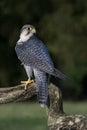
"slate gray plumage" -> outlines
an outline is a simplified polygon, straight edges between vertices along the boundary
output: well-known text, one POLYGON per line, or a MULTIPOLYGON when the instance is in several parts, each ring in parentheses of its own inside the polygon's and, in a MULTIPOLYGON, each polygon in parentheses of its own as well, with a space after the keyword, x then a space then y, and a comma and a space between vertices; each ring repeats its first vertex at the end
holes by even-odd
POLYGON ((32 71, 33 71, 35 78, 35 79, 37 86, 37 93, 38 101, 42 104, 46 104, 47 102, 48 92, 48 88, 50 80, 50 76, 52 75, 61 79, 65 80, 68 78, 65 75, 55 68, 54 67, 53 61, 52 60, 49 54, 48 50, 42 41, 39 39, 34 35, 31 37, 25 42, 20 42, 16 44, 15 49, 18 57, 20 61, 21 61, 25 68, 27 73, 28 77, 31 76, 32 71), (28 72, 28 68, 29 66, 29 70, 28 72))

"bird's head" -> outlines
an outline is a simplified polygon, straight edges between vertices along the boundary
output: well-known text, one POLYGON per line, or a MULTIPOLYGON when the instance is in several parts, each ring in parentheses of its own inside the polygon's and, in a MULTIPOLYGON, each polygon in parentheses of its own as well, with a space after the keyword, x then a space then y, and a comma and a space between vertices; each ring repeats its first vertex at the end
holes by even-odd
POLYGON ((36 30, 34 26, 30 25, 24 25, 21 30, 20 34, 20 38, 22 42, 25 42, 26 41, 32 36, 36 33, 36 30))

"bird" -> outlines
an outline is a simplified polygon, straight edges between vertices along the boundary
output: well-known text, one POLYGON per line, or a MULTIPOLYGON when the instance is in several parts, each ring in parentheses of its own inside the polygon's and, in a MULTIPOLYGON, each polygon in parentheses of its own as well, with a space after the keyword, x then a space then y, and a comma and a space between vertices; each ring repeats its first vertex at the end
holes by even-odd
POLYGON ((50 83, 50 79, 52 75, 53 76, 63 80, 66 80, 67 78, 68 77, 59 70, 54 67, 54 64, 52 59, 49 53, 48 49, 42 40, 39 39, 36 34, 36 29, 33 25, 29 24, 26 24, 21 28, 19 40, 17 42, 15 46, 15 50, 18 58, 21 62, 24 67, 28 77, 28 80, 26 81, 22 81, 20 82, 25 84, 25 90, 26 90, 30 83, 35 82, 36 84, 36 89, 37 99, 41 107, 45 107, 47 105, 48 99, 48 88, 50 83), (34 76, 34 81, 32 78, 33 74, 34 76))

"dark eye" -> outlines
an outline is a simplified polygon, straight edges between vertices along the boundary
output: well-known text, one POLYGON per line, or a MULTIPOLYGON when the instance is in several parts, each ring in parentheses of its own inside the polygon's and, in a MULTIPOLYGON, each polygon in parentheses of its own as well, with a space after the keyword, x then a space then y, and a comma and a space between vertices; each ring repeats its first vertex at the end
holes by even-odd
POLYGON ((30 31, 30 28, 27 29, 30 31))

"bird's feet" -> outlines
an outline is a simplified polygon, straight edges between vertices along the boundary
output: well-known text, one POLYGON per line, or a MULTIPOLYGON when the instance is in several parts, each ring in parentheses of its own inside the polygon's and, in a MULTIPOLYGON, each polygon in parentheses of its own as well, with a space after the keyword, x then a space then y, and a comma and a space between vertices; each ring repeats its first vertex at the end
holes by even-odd
POLYGON ((28 79, 27 81, 21 81, 22 85, 23 83, 25 87, 23 88, 26 90, 29 84, 33 83, 35 81, 33 80, 28 79))

